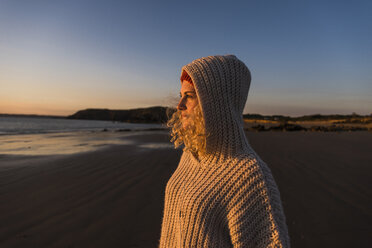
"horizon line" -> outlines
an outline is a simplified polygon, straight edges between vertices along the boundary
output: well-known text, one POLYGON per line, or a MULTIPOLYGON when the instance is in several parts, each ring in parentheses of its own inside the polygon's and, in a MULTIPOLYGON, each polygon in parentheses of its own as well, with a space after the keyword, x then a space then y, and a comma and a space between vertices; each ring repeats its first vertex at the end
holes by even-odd
MULTIPOLYGON (((98 110, 106 110, 117 111, 134 110, 151 108, 158 107, 169 108, 173 108, 171 107, 162 106, 158 105, 147 107, 143 107, 124 109, 120 109, 100 108, 89 108, 81 109, 76 111, 72 114, 68 115, 63 115, 43 114, 36 114, 6 113, 0 113, 0 115, 19 116, 25 116, 44 117, 55 117, 62 118, 70 116, 80 111, 83 111, 91 109, 98 110)), ((270 114, 250 113, 244 113, 241 115, 251 115, 272 116, 279 116, 295 118, 299 117, 310 116, 319 115, 323 116, 334 115, 338 115, 345 116, 349 115, 368 116, 372 116, 372 113, 363 115, 364 114, 358 114, 358 113, 354 111, 349 114, 339 114, 335 113, 329 114, 324 114, 316 113, 312 114, 294 115, 274 114, 270 114)))

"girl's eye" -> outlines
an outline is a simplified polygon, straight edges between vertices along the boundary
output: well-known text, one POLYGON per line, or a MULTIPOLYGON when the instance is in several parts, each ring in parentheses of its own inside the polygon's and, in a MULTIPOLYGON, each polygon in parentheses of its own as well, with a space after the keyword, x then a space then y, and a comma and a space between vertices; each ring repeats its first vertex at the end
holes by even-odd
MULTIPOLYGON (((188 98, 188 97, 192 98, 192 96, 190 95, 186 95, 183 97, 188 98)), ((182 98, 182 95, 180 93, 179 97, 182 98)))
MULTIPOLYGON (((194 98, 194 96, 192 95, 187 95, 187 94, 183 96, 186 98, 194 98)), ((182 96, 180 93, 179 97, 182 98, 182 96)))

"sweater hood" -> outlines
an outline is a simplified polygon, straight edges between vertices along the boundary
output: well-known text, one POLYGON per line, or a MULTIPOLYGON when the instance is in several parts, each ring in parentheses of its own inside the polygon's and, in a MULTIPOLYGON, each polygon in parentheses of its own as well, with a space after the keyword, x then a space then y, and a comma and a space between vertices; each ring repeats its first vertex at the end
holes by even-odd
POLYGON ((207 165, 226 159, 232 158, 251 150, 244 132, 243 119, 242 114, 247 98, 251 80, 251 75, 247 66, 234 55, 218 55, 214 56, 210 56, 197 59, 182 67, 181 78, 183 74, 187 73, 191 78, 195 88, 204 119, 206 132, 209 134, 206 140, 206 155, 202 157, 199 161, 207 165))

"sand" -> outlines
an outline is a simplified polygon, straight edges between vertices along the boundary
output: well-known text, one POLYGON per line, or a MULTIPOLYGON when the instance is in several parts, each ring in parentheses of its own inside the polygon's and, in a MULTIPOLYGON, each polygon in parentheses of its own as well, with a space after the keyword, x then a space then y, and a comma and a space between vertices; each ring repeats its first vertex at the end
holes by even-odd
MULTIPOLYGON (((79 153, 71 155, 31 156, 0 155, 0 247, 157 247, 160 233, 165 184, 176 168, 182 151, 171 149, 166 132, 160 131, 124 138, 133 141, 126 145, 113 145, 96 151, 79 153)), ((273 132, 253 133, 249 132, 247 136, 253 148, 270 167, 280 190, 291 238, 292 247, 372 247, 372 206, 371 202, 372 134, 367 132, 333 133, 299 132, 273 132)))

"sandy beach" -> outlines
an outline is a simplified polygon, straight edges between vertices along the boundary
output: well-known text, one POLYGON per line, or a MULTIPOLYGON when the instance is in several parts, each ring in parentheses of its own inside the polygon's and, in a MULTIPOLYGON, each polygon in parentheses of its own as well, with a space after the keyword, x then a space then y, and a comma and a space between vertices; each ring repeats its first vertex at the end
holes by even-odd
MULTIPOLYGON (((67 155, 62 154, 46 156, 0 155, 0 247, 152 247, 157 247, 159 241, 165 186, 167 181, 177 166, 182 151, 173 149, 166 131, 153 131, 137 135, 126 135, 124 144, 116 144, 93 151, 88 151, 67 155)), ((291 239, 292 247, 372 247, 372 185, 371 181, 372 163, 372 132, 344 132, 340 133, 306 132, 250 132, 246 134, 251 145, 271 169, 280 191, 291 239)))

